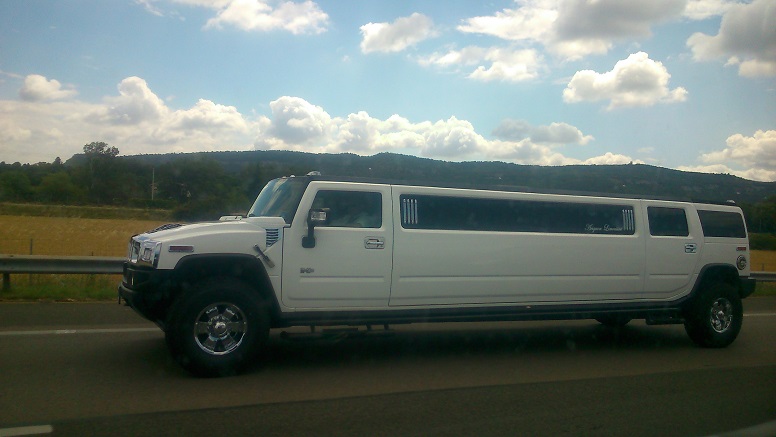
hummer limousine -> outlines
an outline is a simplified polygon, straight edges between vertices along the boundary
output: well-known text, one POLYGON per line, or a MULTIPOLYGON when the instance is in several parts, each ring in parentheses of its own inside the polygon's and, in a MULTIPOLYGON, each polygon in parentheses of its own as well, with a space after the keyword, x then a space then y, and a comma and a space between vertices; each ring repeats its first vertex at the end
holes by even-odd
POLYGON ((271 328, 295 326, 352 326, 423 322, 591 319, 618 328, 637 318, 649 324, 683 323, 690 338, 702 347, 725 347, 735 340, 743 323, 742 299, 753 293, 755 282, 750 277, 748 237, 742 211, 734 205, 587 194, 538 193, 507 188, 471 189, 309 175, 274 179, 264 187, 247 215, 224 217, 217 222, 165 226, 131 237, 118 298, 162 328, 172 355, 185 369, 198 376, 218 376, 238 372, 263 349, 271 328))

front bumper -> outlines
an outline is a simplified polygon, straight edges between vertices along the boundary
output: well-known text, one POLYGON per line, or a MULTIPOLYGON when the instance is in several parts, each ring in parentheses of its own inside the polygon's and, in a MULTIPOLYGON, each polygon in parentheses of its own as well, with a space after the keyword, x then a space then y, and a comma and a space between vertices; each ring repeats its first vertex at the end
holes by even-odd
POLYGON ((123 271, 123 278, 118 287, 119 302, 123 301, 142 316, 156 323, 164 329, 167 311, 173 299, 173 295, 170 278, 171 271, 137 267, 125 261, 123 271))

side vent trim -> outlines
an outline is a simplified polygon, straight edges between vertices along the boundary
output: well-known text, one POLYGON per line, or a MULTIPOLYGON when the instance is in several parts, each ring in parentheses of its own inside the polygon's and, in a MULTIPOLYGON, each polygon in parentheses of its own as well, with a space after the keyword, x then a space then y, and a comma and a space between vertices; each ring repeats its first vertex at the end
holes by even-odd
POLYGON ((266 247, 270 247, 276 243, 279 239, 279 229, 266 229, 266 247))

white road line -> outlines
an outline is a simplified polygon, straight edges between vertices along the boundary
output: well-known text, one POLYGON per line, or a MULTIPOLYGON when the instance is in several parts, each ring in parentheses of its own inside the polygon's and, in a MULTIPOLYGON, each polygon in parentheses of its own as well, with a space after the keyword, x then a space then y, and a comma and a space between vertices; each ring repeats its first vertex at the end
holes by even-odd
POLYGON ((112 329, 73 329, 51 330, 10 331, 0 331, 0 337, 23 336, 48 335, 71 335, 94 334, 134 333, 145 332, 160 332, 159 328, 116 328, 112 329))
POLYGON ((32 426, 9 428, 0 428, 0 437, 8 437, 25 436, 32 435, 51 434, 53 431, 53 427, 50 425, 41 425, 37 426, 32 426))
POLYGON ((776 317, 776 313, 752 313, 750 314, 744 314, 744 317, 776 317))

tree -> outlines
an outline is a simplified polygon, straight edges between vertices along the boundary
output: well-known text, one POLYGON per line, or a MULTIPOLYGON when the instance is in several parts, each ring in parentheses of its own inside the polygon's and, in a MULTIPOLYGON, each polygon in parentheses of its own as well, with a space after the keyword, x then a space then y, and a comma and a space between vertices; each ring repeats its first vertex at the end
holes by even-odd
POLYGON ((106 143, 102 142, 93 142, 83 146, 83 150, 85 155, 89 158, 97 156, 105 157, 109 157, 111 158, 115 157, 120 153, 118 148, 110 146, 106 143))
POLYGON ((25 201, 30 200, 32 193, 32 185, 27 175, 21 171, 14 170, 0 174, 0 200, 5 201, 25 201))
POLYGON ((88 170, 87 177, 87 188, 89 200, 94 203, 101 204, 111 204, 121 186, 115 175, 116 175, 116 157, 119 153, 118 149, 103 142, 93 142, 83 147, 84 153, 86 157, 88 170))
POLYGON ((80 202, 83 196, 82 192, 71 180, 70 176, 64 172, 58 172, 45 175, 37 189, 39 200, 49 203, 56 203, 71 204, 80 202))
POLYGON ((210 159, 187 158, 164 164, 158 168, 156 175, 160 198, 170 199, 175 201, 178 205, 173 215, 178 219, 193 221, 215 219, 222 215, 236 212, 244 212, 249 204, 249 200, 241 193, 239 180, 225 171, 222 165, 217 161, 210 159))

